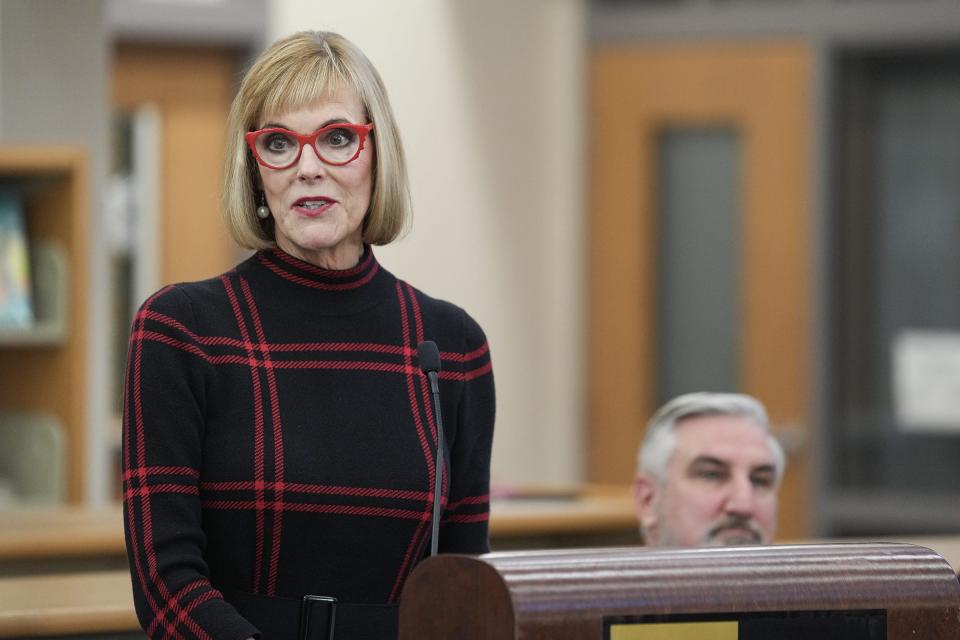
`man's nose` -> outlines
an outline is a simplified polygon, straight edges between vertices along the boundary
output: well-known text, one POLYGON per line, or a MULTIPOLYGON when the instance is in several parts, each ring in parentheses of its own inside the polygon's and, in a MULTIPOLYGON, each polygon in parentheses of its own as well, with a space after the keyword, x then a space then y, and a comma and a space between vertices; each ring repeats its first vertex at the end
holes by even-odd
POLYGON ((753 484, 747 476, 743 478, 735 478, 730 482, 726 505, 726 512, 749 516, 753 515, 754 505, 754 488, 753 484))

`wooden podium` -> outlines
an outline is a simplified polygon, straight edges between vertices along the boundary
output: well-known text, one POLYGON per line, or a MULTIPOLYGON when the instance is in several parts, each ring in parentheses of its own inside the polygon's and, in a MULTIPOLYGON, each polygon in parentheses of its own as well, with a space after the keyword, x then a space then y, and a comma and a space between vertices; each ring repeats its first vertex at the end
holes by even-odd
POLYGON ((477 557, 442 555, 424 560, 409 577, 400 600, 399 640, 639 640, 669 638, 724 640, 806 638, 856 640, 944 640, 960 638, 960 584, 948 563, 931 550, 903 543, 770 546, 675 550, 609 548, 493 553, 477 557))

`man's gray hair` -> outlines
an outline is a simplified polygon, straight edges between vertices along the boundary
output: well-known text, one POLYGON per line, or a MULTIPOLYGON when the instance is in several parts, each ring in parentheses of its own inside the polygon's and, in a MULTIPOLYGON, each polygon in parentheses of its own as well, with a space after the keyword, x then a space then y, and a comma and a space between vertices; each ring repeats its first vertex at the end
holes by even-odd
POLYGON ((767 434, 768 445, 773 456, 777 483, 781 481, 785 468, 785 456, 781 445, 769 432, 769 421, 765 408, 758 400, 746 394, 697 392, 681 395, 671 400, 658 410, 648 423, 645 437, 638 453, 638 472, 650 474, 660 483, 665 479, 667 466, 676 446, 676 425, 683 419, 701 416, 721 415, 742 416, 748 419, 767 434))

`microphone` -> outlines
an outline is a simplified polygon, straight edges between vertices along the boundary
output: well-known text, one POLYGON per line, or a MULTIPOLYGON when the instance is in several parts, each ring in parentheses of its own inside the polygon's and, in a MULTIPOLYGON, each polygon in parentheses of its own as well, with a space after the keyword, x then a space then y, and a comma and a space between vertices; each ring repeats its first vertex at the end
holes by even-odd
POLYGON ((432 518, 431 556, 437 555, 441 507, 440 509, 443 468, 443 431, 438 382, 438 373, 441 368, 441 361, 439 351, 434 341, 424 341, 418 344, 417 351, 419 366, 422 371, 427 377, 430 383, 435 413, 437 430, 436 469, 434 488, 434 498, 432 518))

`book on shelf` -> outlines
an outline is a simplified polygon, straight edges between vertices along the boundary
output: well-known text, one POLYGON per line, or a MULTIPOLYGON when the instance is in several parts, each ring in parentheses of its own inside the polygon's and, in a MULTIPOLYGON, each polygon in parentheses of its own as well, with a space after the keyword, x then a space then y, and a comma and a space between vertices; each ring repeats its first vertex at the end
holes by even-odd
POLYGON ((34 325, 34 314, 31 287, 30 257, 24 215, 21 200, 15 192, 5 190, 0 192, 0 329, 29 328, 34 325))

